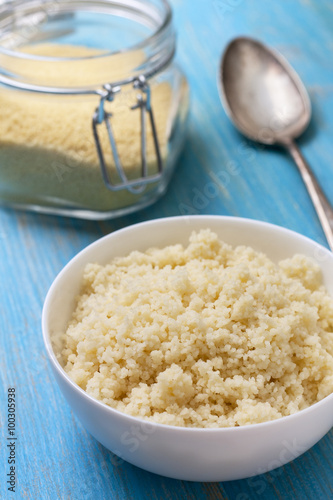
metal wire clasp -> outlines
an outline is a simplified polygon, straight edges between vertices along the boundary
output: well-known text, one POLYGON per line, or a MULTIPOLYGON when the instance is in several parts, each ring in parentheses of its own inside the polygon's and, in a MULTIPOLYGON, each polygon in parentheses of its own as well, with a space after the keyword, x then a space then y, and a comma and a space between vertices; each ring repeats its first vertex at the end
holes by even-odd
POLYGON ((141 91, 137 96, 137 103, 131 109, 140 109, 141 133, 141 176, 133 180, 128 180, 125 172, 119 157, 116 143, 110 119, 113 115, 105 110, 105 101, 111 102, 115 99, 115 94, 122 90, 120 86, 114 87, 110 84, 104 85, 99 106, 96 109, 92 119, 93 132, 103 177, 106 187, 112 191, 117 191, 125 189, 133 193, 138 193, 143 191, 148 183, 152 183, 158 181, 162 174, 163 168, 156 128, 151 103, 151 93, 149 85, 144 76, 139 76, 133 83, 133 88, 141 91), (98 127, 101 123, 105 122, 112 153, 116 169, 120 182, 116 184, 112 182, 108 170, 98 131, 98 127), (157 173, 152 175, 148 175, 147 155, 146 146, 146 116, 148 112, 150 121, 157 163, 157 173))

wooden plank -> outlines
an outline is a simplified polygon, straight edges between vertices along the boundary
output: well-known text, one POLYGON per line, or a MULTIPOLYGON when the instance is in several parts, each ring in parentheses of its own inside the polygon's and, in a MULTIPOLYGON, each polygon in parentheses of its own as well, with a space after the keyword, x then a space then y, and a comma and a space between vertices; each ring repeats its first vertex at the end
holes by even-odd
MULTIPOLYGON (((16 496, 9 494, 1 475, 1 498, 93 500, 203 499, 244 500, 260 498, 270 499, 320 499, 333 498, 333 435, 332 431, 306 454, 284 467, 251 479, 222 483, 192 483, 164 478, 141 470, 116 458, 89 436, 72 414, 57 387, 47 362, 41 337, 40 318, 43 301, 49 285, 66 262, 86 245, 103 235, 130 224, 154 218, 190 213, 224 214, 261 219, 292 228, 326 245, 324 236, 306 191, 292 162, 283 152, 259 147, 247 141, 236 132, 221 108, 216 83, 216 72, 221 51, 227 42, 236 35, 247 34, 260 38, 279 49, 300 74, 309 90, 313 106, 313 123, 299 143, 328 196, 333 201, 333 65, 332 60, 333 38, 333 10, 330 0, 261 1, 257 0, 212 0, 212 2, 172 0, 178 32, 178 60, 187 73, 191 88, 191 110, 187 143, 167 195, 153 206, 130 216, 107 222, 93 222, 38 215, 0 209, 0 264, 1 420, 2 444, 5 436, 5 398, 8 385, 17 388, 18 439, 17 444, 18 470, 18 488, 16 496)), ((2 445, 0 459, 6 464, 6 449, 2 445)))

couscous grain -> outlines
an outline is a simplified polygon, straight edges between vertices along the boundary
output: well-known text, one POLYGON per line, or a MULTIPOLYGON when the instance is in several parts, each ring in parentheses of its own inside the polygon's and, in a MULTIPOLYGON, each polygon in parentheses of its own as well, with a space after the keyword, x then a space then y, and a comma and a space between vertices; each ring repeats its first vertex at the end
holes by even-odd
POLYGON ((191 427, 231 427, 264 422, 295 413, 313 404, 333 392, 333 300, 323 286, 320 267, 302 254, 276 264, 263 254, 244 246, 233 248, 219 240, 216 234, 207 229, 192 234, 188 247, 174 245, 162 249, 152 248, 143 253, 133 251, 129 256, 115 258, 109 265, 90 264, 85 268, 83 289, 66 334, 66 345, 63 351, 66 373, 92 397, 122 412, 148 420, 171 425, 191 427))

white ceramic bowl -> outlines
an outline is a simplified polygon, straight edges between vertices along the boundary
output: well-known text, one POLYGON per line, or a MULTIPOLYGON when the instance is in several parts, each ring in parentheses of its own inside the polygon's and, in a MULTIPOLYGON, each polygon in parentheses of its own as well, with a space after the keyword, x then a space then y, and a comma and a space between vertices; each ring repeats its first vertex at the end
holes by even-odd
POLYGON ((65 397, 82 424, 100 443, 123 459, 146 470, 173 478, 196 481, 221 481, 245 478, 271 470, 292 460, 307 450, 326 434, 333 425, 333 394, 311 407, 296 414, 270 422, 235 428, 209 429, 183 428, 151 423, 119 412, 90 397, 67 376, 56 357, 57 336, 64 331, 73 310, 75 297, 79 291, 83 269, 88 262, 106 263, 116 256, 128 254, 132 250, 144 250, 152 246, 164 246, 177 243, 187 243, 191 231, 208 227, 217 232, 221 239, 233 245, 244 244, 265 252, 273 261, 289 257, 296 253, 302 253, 315 259, 322 266, 326 288, 333 294, 333 254, 310 239, 289 230, 259 221, 219 216, 191 216, 160 219, 138 224, 115 232, 90 245, 69 262, 55 280, 46 297, 42 321, 45 346, 57 381, 65 397))

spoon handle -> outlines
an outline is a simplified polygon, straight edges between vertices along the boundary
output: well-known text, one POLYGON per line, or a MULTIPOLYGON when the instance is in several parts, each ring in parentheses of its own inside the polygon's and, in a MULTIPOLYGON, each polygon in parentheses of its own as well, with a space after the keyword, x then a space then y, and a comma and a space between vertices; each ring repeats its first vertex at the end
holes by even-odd
POLYGON ((291 140, 284 142, 284 145, 294 160, 299 170, 311 198, 326 237, 331 250, 333 251, 333 210, 330 204, 315 177, 310 167, 295 142, 291 140))

